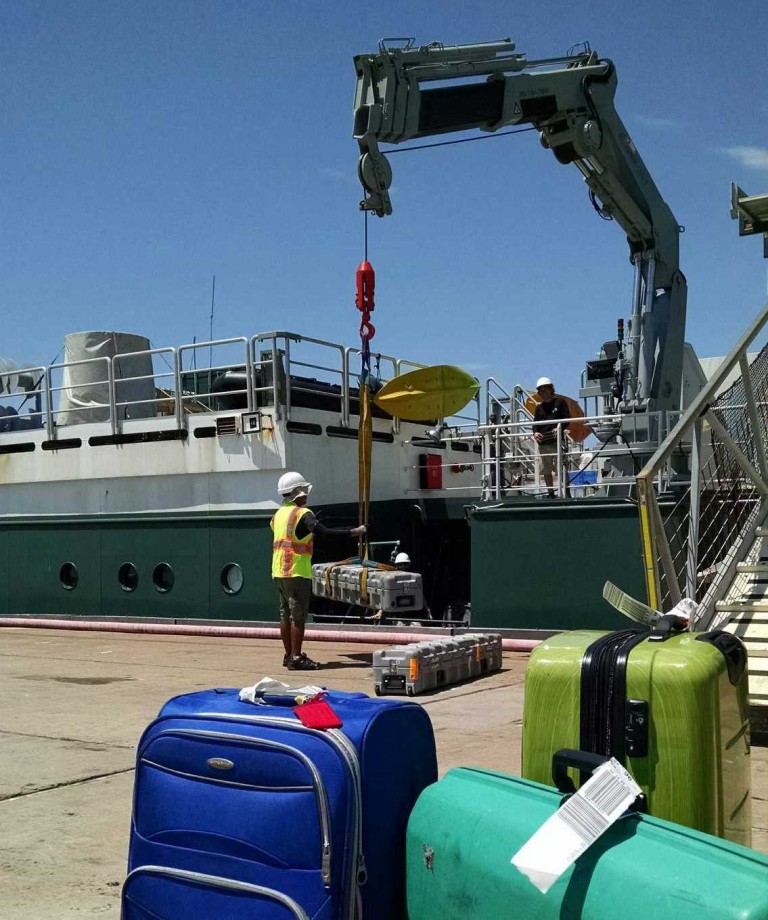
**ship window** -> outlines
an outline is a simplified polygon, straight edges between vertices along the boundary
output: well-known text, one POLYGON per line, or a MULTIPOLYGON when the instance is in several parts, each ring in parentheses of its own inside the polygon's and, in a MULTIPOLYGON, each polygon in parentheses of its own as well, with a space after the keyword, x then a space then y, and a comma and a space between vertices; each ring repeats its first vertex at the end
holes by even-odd
POLYGON ((66 590, 73 590, 77 585, 79 580, 79 576, 77 568, 73 562, 65 562, 60 569, 59 576, 62 587, 66 590))
POLYGON ((117 577, 122 589, 127 592, 134 591, 138 585, 138 571, 133 563, 127 562, 120 566, 117 577))
POLYGON ((153 571, 153 582, 157 591, 161 593, 167 593, 173 587, 174 581, 174 574, 169 564, 163 562, 158 564, 153 571))
POLYGON ((220 583, 225 593, 232 595, 239 593, 243 586, 244 582, 244 577, 241 567, 236 563, 228 563, 222 569, 220 575, 220 583))

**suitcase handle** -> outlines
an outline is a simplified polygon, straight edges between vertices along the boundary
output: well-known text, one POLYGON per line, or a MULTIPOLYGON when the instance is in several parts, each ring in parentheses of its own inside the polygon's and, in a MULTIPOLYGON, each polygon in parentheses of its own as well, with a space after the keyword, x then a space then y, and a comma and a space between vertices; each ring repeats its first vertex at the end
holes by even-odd
POLYGON ((610 757, 580 750, 568 749, 560 749, 553 755, 552 772, 553 783, 562 794, 572 794, 577 791, 572 779, 568 775, 567 771, 569 767, 575 768, 583 773, 590 774, 599 767, 610 760, 610 757))
MULTIPOLYGON (((559 791, 565 795, 570 795, 576 792, 575 785, 567 773, 569 767, 576 768, 583 774, 591 775, 598 768, 612 758, 607 756, 579 750, 569 749, 560 749, 553 756, 553 762, 552 775, 554 784, 559 791)), ((629 806, 628 811, 646 813, 648 808, 644 793, 637 797, 634 803, 629 806)))
POLYGON ((256 695, 256 702, 261 705, 280 706, 288 708, 292 708, 310 698, 305 694, 277 694, 266 692, 256 695))
POLYGON ((737 685, 741 682, 747 667, 747 651, 742 641, 736 635, 719 630, 715 630, 697 635, 695 640, 708 643, 717 648, 725 658, 728 676, 731 684, 737 685))
POLYGON ((668 614, 661 617, 654 626, 653 630, 648 638, 651 641, 664 642, 676 633, 683 631, 687 628, 688 622, 685 618, 674 614, 668 614))

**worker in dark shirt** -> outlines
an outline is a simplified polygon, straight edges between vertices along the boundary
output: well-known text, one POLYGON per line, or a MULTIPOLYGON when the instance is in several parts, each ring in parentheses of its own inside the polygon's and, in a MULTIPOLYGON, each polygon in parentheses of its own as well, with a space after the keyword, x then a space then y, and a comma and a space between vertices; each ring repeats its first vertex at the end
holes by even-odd
MULTIPOLYGON (((534 439, 538 446, 540 466, 550 498, 554 498, 556 494, 553 483, 553 473, 557 472, 558 427, 557 423, 570 418, 570 411, 567 401, 556 395, 554 385, 549 377, 541 377, 537 382, 536 388, 541 400, 534 411, 534 422, 552 422, 552 424, 542 424, 534 426, 534 439)), ((566 431, 564 424, 560 433, 560 443, 563 454, 567 451, 566 431)), ((570 497, 565 456, 563 456, 563 466, 566 478, 565 495, 570 497)))
POLYGON ((280 599, 280 631, 285 653, 283 663, 289 670, 315 670, 320 666, 301 651, 311 595, 312 573, 312 553, 314 536, 336 535, 360 537, 366 533, 366 525, 350 528, 329 528, 320 523, 306 505, 311 486, 298 472, 289 472, 280 477, 278 489, 284 500, 270 522, 273 533, 272 574, 280 599))

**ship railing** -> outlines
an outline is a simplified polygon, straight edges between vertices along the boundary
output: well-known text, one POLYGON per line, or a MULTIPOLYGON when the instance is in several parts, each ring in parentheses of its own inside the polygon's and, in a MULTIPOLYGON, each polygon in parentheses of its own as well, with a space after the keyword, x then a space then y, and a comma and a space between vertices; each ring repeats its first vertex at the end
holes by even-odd
POLYGON ((768 344, 766 340, 767 304, 754 320, 636 478, 649 605, 667 612, 685 595, 700 605, 690 628, 709 629, 722 625, 730 615, 717 612, 717 604, 728 590, 740 564, 748 554, 768 510, 768 465, 765 458, 768 429, 768 344), (663 493, 651 485, 661 479, 669 484, 663 493), (748 353, 761 350, 750 364, 748 353))
MULTIPOLYGON (((277 419, 290 419, 294 403, 304 401, 314 396, 337 401, 340 425, 346 428, 351 427, 351 417, 356 399, 352 393, 354 380, 358 387, 360 375, 351 371, 351 356, 360 354, 359 349, 347 347, 325 340, 283 331, 256 334, 251 340, 252 364, 262 382, 254 385, 254 392, 274 407, 277 419), (301 371, 310 372, 313 376, 309 377, 301 371)), ((391 368, 391 376, 396 374, 397 358, 377 353, 372 356, 377 368, 377 375, 384 383, 388 378, 380 376, 380 365, 391 368)))
MULTIPOLYGON (((595 431, 619 431, 619 438, 600 442, 593 433, 582 443, 572 441, 565 430, 569 422, 564 421, 556 426, 555 474, 553 478, 553 490, 561 497, 583 497, 601 494, 623 494, 630 498, 635 492, 635 475, 618 475, 618 469, 624 466, 640 469, 632 445, 635 435, 634 424, 659 433, 659 441, 677 419, 676 413, 660 412, 645 413, 641 422, 631 416, 612 414, 591 415, 578 419, 595 431), (616 463, 620 459, 626 459, 627 463, 616 463)), ((539 453, 534 436, 537 427, 551 426, 551 422, 535 422, 529 418, 523 421, 508 420, 484 424, 467 437, 481 437, 482 492, 484 498, 494 500, 517 494, 543 493, 544 489, 539 453)), ((665 489, 661 472, 656 487, 665 489)))
MULTIPOLYGON (((440 486, 439 492, 476 492, 485 500, 496 500, 515 495, 539 495, 545 493, 538 452, 534 436, 535 429, 552 423, 528 421, 522 422, 497 422, 475 426, 445 426, 441 432, 441 439, 427 437, 405 443, 416 443, 428 453, 432 450, 457 450, 477 452, 480 457, 463 459, 452 456, 430 468, 442 470, 444 480, 457 473, 480 470, 474 482, 440 486)), ((552 485, 558 496, 579 498, 608 493, 630 495, 635 489, 635 475, 619 476, 614 469, 604 479, 599 476, 598 465, 604 446, 592 438, 580 445, 570 440, 563 430, 569 422, 563 422, 556 434, 556 469, 552 485)), ((595 427, 619 425, 624 417, 617 415, 596 415, 579 420, 595 427)), ((612 444, 610 456, 614 461, 619 456, 632 459, 632 447, 612 444)), ((654 424, 664 425, 666 413, 658 413, 654 424)), ((406 468, 412 471, 421 471, 422 459, 406 468)), ((422 492, 422 488, 412 488, 408 492, 422 492)))
MULTIPOLYGON (((132 411, 133 407, 151 407, 151 414, 158 416, 174 416, 177 428, 183 428, 183 402, 180 396, 182 391, 177 350, 171 346, 118 354, 111 358, 111 372, 115 382, 113 391, 115 399, 110 406, 110 418, 118 420, 137 417, 137 413, 132 411), (148 374, 134 375, 128 376, 121 373, 115 373, 115 368, 129 359, 146 358, 150 359, 152 366, 152 372, 148 374), (154 396, 142 399, 118 399, 121 384, 140 384, 147 383, 154 396), (161 381, 167 381, 167 385, 162 385, 161 381)), ((146 412, 142 409, 141 416, 146 417, 146 412)))
POLYGON ((249 338, 244 337, 233 337, 182 345, 177 350, 177 368, 176 391, 180 417, 185 413, 212 410, 218 399, 240 397, 248 411, 253 411, 253 371, 249 338), (216 391, 214 387, 219 377, 234 371, 245 372, 243 385, 216 391), (200 355, 208 349, 208 363, 201 363, 200 355), (217 356, 217 364, 213 360, 214 348, 217 356), (185 356, 189 365, 185 367, 185 356))
MULTIPOLYGON (((71 362, 63 362, 43 367, 46 427, 50 439, 56 438, 57 429, 74 423, 67 417, 74 414, 80 422, 108 422, 113 435, 119 433, 122 422, 128 419, 173 416, 178 429, 183 428, 185 415, 191 412, 209 411, 213 400, 222 394, 213 390, 213 382, 219 374, 228 373, 235 366, 250 367, 248 338, 238 337, 189 344, 176 349, 172 347, 155 348, 71 362), (124 374, 121 364, 147 357, 151 362, 151 372, 143 374, 124 374), (89 365, 104 369, 89 374, 89 379, 84 382, 66 378, 67 369, 89 365), (120 398, 130 391, 129 384, 148 383, 153 395, 142 398, 120 398), (210 359, 215 348, 218 353, 224 348, 238 348, 234 359, 215 363, 210 359), (205 349, 209 352, 208 362, 198 367, 197 355, 205 349), (56 397, 60 394, 67 396, 55 407, 56 397), (147 411, 133 411, 138 407, 152 407, 147 411), (100 398, 100 393, 106 385, 106 395, 100 398), (167 387, 159 384, 167 380, 167 387)), ((252 390, 246 383, 253 376, 247 373, 245 386, 228 392, 227 396, 240 394, 247 405, 252 390)))
MULTIPOLYGON (((173 416, 177 430, 183 429, 188 414, 234 408, 250 411, 272 406, 277 419, 291 417, 293 399, 301 406, 323 405, 337 401, 341 427, 352 428, 352 416, 359 412, 357 398, 361 374, 353 369, 354 358, 360 358, 360 349, 285 331, 274 331, 247 337, 215 339, 180 346, 149 349, 24 369, 24 373, 40 377, 36 389, 14 396, 20 402, 33 396, 39 404, 31 414, 54 440, 59 427, 87 422, 108 423, 113 434, 119 433, 123 421, 137 418, 173 416), (126 366, 145 357, 151 362, 147 372, 125 374, 126 366), (97 369, 79 377, 66 371, 89 365, 97 369), (146 392, 131 392, 131 384, 139 390, 145 384, 146 392)), ((377 352, 371 355, 374 388, 384 385, 392 378, 427 365, 377 352)), ((477 429, 481 422, 481 396, 479 392, 466 408, 447 419, 434 419, 439 426, 470 426, 477 429)), ((394 434, 400 433, 400 419, 391 419, 394 434)))
POLYGON ((113 411, 115 396, 115 385, 111 357, 105 356, 68 362, 53 363, 45 368, 46 413, 46 427, 49 439, 53 439, 61 416, 70 414, 79 417, 88 422, 109 422, 113 435, 116 431, 116 415, 113 411), (66 372, 73 368, 87 368, 96 372, 89 379, 79 382, 69 379, 66 372), (103 391, 104 383, 107 387, 106 399, 98 399, 98 394, 103 391), (57 393, 66 398, 66 403, 62 406, 63 401, 60 397, 58 406, 54 405, 57 393))
MULTIPOLYGON (((301 394, 305 402, 313 396, 337 400, 340 427, 352 428, 352 416, 360 413, 356 395, 359 391, 361 372, 353 369, 353 361, 362 355, 358 347, 347 347, 325 340, 284 331, 274 331, 253 336, 251 340, 251 364, 260 381, 254 382, 253 387, 257 404, 262 399, 274 406, 277 419, 289 419, 297 399, 291 397, 301 394)), ((410 370, 422 368, 426 365, 378 352, 371 352, 371 373, 374 388, 384 385, 392 379, 410 370)), ((456 424, 469 423, 477 425, 480 421, 479 400, 474 399, 470 410, 451 417, 449 421, 456 424)), ((398 434, 401 424, 395 417, 392 421, 393 433, 398 434)))
POLYGON ((485 382, 485 420, 490 422, 493 419, 500 419, 506 416, 511 417, 513 413, 512 400, 512 394, 505 389, 493 376, 488 376, 485 382))
POLYGON ((17 434, 32 429, 42 429, 47 426, 48 404, 45 382, 47 370, 46 366, 17 368, 10 376, 18 376, 19 380, 26 378, 25 383, 12 390, 3 390, 2 397, 3 405, 0 409, 0 433, 10 433, 17 434))
POLYGON ((273 405, 276 419, 291 419, 293 394, 330 395, 320 385, 324 383, 339 387, 338 400, 340 414, 344 417, 344 408, 348 403, 346 392, 348 385, 344 371, 344 346, 324 340, 301 336, 284 330, 255 335, 250 339, 251 361, 257 380, 251 381, 257 404, 273 405), (321 358, 310 361, 297 357, 296 350, 300 345, 304 353, 308 347, 316 353, 320 350, 321 358), (321 375, 313 385, 296 371, 300 368, 310 369, 321 375), (333 355, 338 364, 329 367, 325 362, 332 359, 333 355), (270 345, 268 349, 259 348, 265 344, 270 345), (302 382, 296 381, 296 377, 302 377, 302 382))

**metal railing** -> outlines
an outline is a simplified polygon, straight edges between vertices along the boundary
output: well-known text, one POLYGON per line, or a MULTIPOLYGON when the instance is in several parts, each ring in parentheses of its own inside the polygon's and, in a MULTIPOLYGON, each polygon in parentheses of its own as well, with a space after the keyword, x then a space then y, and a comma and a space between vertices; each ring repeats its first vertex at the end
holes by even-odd
MULTIPOLYGON (((360 374, 352 370, 353 360, 361 354, 359 349, 285 331, 274 331, 247 337, 236 337, 140 351, 21 369, 20 373, 37 381, 36 387, 3 396, 4 406, 0 407, 0 434, 42 427, 52 441, 61 429, 83 422, 107 423, 112 434, 120 433, 123 422, 132 416, 173 417, 177 429, 183 429, 186 416, 199 412, 272 409, 277 419, 290 418, 294 404, 337 410, 341 427, 352 427, 352 416, 356 414, 360 374), (16 408, 26 405, 31 398, 35 401, 31 412, 19 417, 16 408), (87 369, 78 379, 77 369, 87 369), (135 372, 144 359, 144 370, 135 372)), ((378 386, 399 375, 426 365, 375 352, 372 356, 378 386)), ((481 424, 479 397, 470 404, 471 409, 448 420, 453 424, 481 424)), ((399 431, 399 419, 392 420, 394 434, 399 431)))
POLYGON ((750 365, 747 357, 749 346, 759 346, 768 317, 768 304, 755 319, 637 477, 637 487, 649 605, 660 610, 668 610, 685 595, 699 602, 698 615, 691 628, 710 628, 715 621, 716 602, 723 596, 768 509, 768 466, 766 462, 766 437, 768 430, 768 343, 750 365), (659 482, 667 483, 665 490, 656 487, 659 482), (735 383, 727 384, 735 372, 735 383))
MULTIPOLYGON (((595 495, 633 496, 636 488, 635 474, 641 470, 633 449, 634 416, 603 414, 579 417, 577 421, 595 431, 610 429, 619 433, 609 444, 590 434, 583 442, 574 442, 564 431, 573 420, 557 423, 554 456, 555 470, 551 487, 558 497, 583 497, 595 495), (636 470, 631 474, 623 475, 618 471, 623 467, 636 470)), ((526 409, 524 420, 492 421, 479 427, 473 436, 482 438, 481 460, 483 475, 483 498, 497 500, 517 494, 543 494, 545 487, 542 483, 542 460, 534 436, 537 428, 552 427, 552 421, 533 421, 526 409)), ((659 411, 645 415, 645 426, 660 433, 659 440, 663 438, 679 414, 659 411)), ((665 489, 666 483, 661 473, 655 487, 665 489)))

